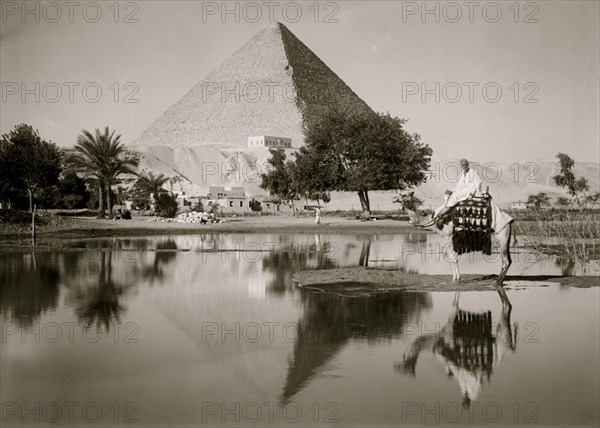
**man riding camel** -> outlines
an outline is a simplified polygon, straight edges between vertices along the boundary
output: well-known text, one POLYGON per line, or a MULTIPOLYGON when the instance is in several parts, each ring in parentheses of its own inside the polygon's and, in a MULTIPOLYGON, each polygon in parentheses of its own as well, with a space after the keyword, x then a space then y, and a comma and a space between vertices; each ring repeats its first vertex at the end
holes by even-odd
POLYGON ((477 195, 477 196, 481 196, 481 189, 482 181, 475 169, 471 168, 467 159, 461 159, 460 164, 462 171, 460 178, 453 191, 447 190, 444 195, 445 199, 445 204, 435 210, 434 219, 439 218, 448 211, 448 209, 454 206, 459 202, 463 201, 477 195))
POLYGON ((393 202, 403 203, 402 210, 408 213, 410 224, 423 229, 432 227, 433 231, 449 241, 450 246, 444 246, 453 268, 453 281, 460 281, 460 273, 458 267, 458 256, 465 253, 481 251, 484 255, 490 255, 492 251, 491 235, 494 234, 499 244, 499 250, 502 262, 502 269, 495 285, 501 285, 512 262, 510 256, 510 247, 511 233, 514 238, 513 244, 517 244, 512 225, 514 219, 499 208, 494 202, 486 189, 485 194, 481 192, 482 182, 475 170, 469 167, 469 162, 464 158, 460 162, 463 172, 453 192, 445 191, 445 204, 437 209, 433 215, 424 215, 406 205, 414 192, 402 192, 393 198, 393 202), (452 208, 458 205, 456 211, 452 208))
MULTIPOLYGON (((445 204, 437 208, 433 215, 433 220, 439 220, 449 209, 457 204, 474 196, 482 196, 482 181, 475 169, 471 168, 467 159, 461 159, 460 163, 462 170, 460 178, 453 191, 446 190, 445 195, 445 204)), ((492 212, 492 229, 499 233, 513 218, 499 208, 491 198, 489 202, 492 212)))

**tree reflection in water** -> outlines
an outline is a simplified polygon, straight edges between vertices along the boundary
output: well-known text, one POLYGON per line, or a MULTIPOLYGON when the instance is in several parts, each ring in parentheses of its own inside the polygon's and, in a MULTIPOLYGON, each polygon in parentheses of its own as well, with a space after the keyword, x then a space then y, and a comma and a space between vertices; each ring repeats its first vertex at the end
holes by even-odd
POLYGON ((125 306, 119 301, 128 285, 113 281, 112 264, 112 250, 100 251, 99 264, 99 269, 97 281, 92 285, 78 290, 76 297, 78 301, 76 312, 79 319, 87 327, 95 326, 98 331, 104 327, 107 332, 117 323, 120 323, 120 317, 125 310, 125 306))
POLYGON ((0 258, 0 311, 5 319, 15 323, 22 327, 30 327, 37 321, 43 312, 57 308, 59 292, 58 285, 60 275, 56 267, 56 255, 48 254, 38 255, 32 254, 23 254, 5 255, 0 258))
POLYGON ((164 275, 164 266, 173 261, 177 256, 177 244, 171 239, 167 239, 161 242, 157 242, 153 263, 149 265, 143 262, 136 252, 141 251, 147 248, 147 241, 140 241, 130 242, 126 240, 120 241, 119 252, 114 257, 112 249, 100 249, 98 280, 90 286, 78 289, 76 295, 78 302, 76 311, 80 321, 89 327, 94 326, 98 329, 104 328, 108 332, 112 326, 121 322, 121 316, 127 308, 121 301, 125 294, 141 280, 149 280, 151 285, 157 279, 162 279, 164 275), (128 280, 115 280, 113 276, 113 257, 121 263, 123 268, 127 266, 128 280))
POLYGON ((310 269, 331 269, 337 267, 337 261, 331 258, 332 250, 329 242, 321 243, 320 236, 315 234, 315 244, 307 245, 303 246, 293 245, 284 246, 283 248, 270 251, 261 257, 263 270, 269 271, 273 273, 274 277, 267 286, 267 290, 276 295, 281 295, 290 290, 291 287, 295 287, 292 278, 295 273, 310 269))
POLYGON ((570 276, 574 274, 576 266, 576 262, 573 258, 563 257, 557 257, 555 260, 555 265, 561 269, 561 275, 566 276, 570 276))
POLYGON ((143 279, 148 281, 152 286, 155 280, 163 281, 164 277, 164 267, 173 261, 174 261, 177 256, 178 247, 175 241, 169 238, 156 243, 156 248, 152 265, 145 264, 140 262, 140 266, 139 273, 143 279))
POLYGON ((298 325, 298 334, 294 347, 282 396, 284 402, 289 400, 305 386, 319 370, 343 348, 350 339, 374 342, 400 337, 406 324, 417 319, 423 309, 432 307, 429 293, 388 293, 380 295, 349 298, 327 293, 318 293, 308 290, 301 290, 301 298, 304 308, 303 316, 298 325))
POLYGON ((402 363, 396 364, 395 369, 400 373, 415 376, 416 365, 421 352, 425 350, 431 350, 437 358, 445 364, 447 375, 458 382, 463 398, 463 406, 468 409, 472 400, 476 400, 480 393, 485 378, 490 383, 493 369, 502 359, 505 350, 515 351, 517 339, 517 325, 511 326, 510 318, 512 307, 504 289, 500 288, 498 292, 502 302, 502 310, 501 319, 494 332, 492 322, 491 310, 483 312, 472 312, 459 309, 460 291, 455 294, 453 309, 447 325, 439 332, 422 335, 412 343, 408 352, 404 356, 402 363))
POLYGON ((363 239, 360 257, 359 256, 359 261, 358 265, 362 267, 368 267, 369 259, 370 258, 371 244, 372 241, 370 237, 363 239))
POLYGON ((59 297, 59 282, 67 289, 78 319, 87 325, 108 330, 119 321, 126 308, 122 302, 125 293, 143 279, 153 281, 157 278, 163 279, 165 266, 177 257, 177 246, 171 238, 157 243, 152 264, 143 263, 139 252, 147 249, 148 241, 123 239, 115 240, 103 240, 87 241, 82 244, 85 251, 76 250, 53 253, 44 252, 40 253, 6 255, 0 258, 0 312, 5 320, 16 323, 21 327, 29 327, 38 321, 43 312, 57 308, 59 297), (120 280, 115 280, 112 267, 116 262, 120 267, 120 280))

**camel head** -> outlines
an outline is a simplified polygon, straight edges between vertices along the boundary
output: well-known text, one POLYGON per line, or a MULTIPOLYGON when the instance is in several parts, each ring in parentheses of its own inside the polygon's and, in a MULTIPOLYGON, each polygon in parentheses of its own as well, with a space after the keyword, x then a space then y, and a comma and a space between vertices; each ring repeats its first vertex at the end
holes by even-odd
POLYGON ((392 202, 395 203, 400 203, 402 211, 407 213, 409 217, 409 222, 416 227, 430 227, 433 223, 432 215, 422 215, 417 209, 414 203, 414 191, 401 191, 393 197, 392 202))

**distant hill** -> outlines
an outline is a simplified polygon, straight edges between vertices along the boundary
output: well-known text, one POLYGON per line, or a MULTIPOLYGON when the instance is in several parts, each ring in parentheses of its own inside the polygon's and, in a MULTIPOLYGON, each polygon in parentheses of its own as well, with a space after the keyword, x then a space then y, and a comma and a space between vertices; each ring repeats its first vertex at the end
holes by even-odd
MULTIPOLYGON (((149 147, 137 148, 143 154, 140 169, 151 170, 172 177, 180 177, 182 181, 174 186, 174 190, 183 190, 189 195, 206 195, 209 186, 244 187, 249 196, 263 195, 267 193, 259 187, 261 173, 265 172, 270 153, 266 148, 248 148, 220 145, 194 145, 175 147, 149 147)), ((531 162, 499 163, 479 165, 473 160, 476 169, 495 200, 500 206, 505 207, 514 201, 526 200, 529 194, 544 192, 550 195, 553 199, 560 195, 566 195, 566 191, 555 186, 552 177, 560 172, 558 163, 535 163, 531 162)), ((415 195, 424 200, 423 208, 436 207, 442 203, 444 190, 453 188, 458 177, 459 159, 433 159, 428 181, 415 189, 415 195)), ((591 192, 600 191, 600 163, 576 163, 574 170, 576 175, 588 178, 591 192)), ((335 192, 328 206, 330 210, 340 209, 347 210, 360 208, 357 195, 349 192, 335 192)), ((392 192, 370 192, 372 209, 390 210, 398 207, 390 202, 392 192)))
MULTIPOLYGON (((509 163, 487 163, 479 166, 474 159, 475 168, 484 182, 484 187, 489 186, 490 194, 500 206, 506 207, 512 202, 521 200, 526 201, 529 195, 544 191, 553 198, 566 195, 565 189, 556 186, 552 178, 561 171, 558 163, 517 162, 509 163)), ((415 193, 418 197, 435 206, 442 202, 442 195, 446 189, 452 189, 455 185, 459 163, 459 159, 451 159, 439 160, 433 159, 432 168, 433 173, 426 183, 418 188, 415 193)), ((600 191, 600 163, 576 163, 574 169, 575 175, 586 177, 593 192, 600 191)))
MULTIPOLYGON (((546 192, 554 200, 559 196, 567 196, 565 189, 555 186, 552 177, 560 172, 559 163, 515 162, 513 163, 499 163, 479 165, 475 165, 476 170, 484 182, 483 187, 489 186, 489 192, 500 207, 506 208, 513 202, 521 200, 526 202, 528 195, 540 192, 546 192)), ((450 190, 455 186, 458 168, 459 160, 433 160, 430 177, 427 182, 415 189, 415 195, 424 201, 422 208, 435 208, 443 203, 443 195, 446 189, 450 190)), ((574 170, 576 177, 582 176, 587 178, 592 192, 600 191, 600 163, 576 163, 574 170)), ((360 209, 358 198, 354 193, 335 193, 328 209, 360 209)), ((387 210, 397 208, 391 201, 391 192, 369 192, 372 209, 387 210)))

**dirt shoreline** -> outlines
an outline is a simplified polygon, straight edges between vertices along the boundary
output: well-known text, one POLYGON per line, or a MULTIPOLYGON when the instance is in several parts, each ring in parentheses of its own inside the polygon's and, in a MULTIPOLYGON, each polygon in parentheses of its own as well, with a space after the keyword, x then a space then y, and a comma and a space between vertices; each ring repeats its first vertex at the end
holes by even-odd
MULTIPOLYGON (((36 248, 41 250, 45 246, 55 248, 60 246, 60 242, 66 240, 111 237, 141 237, 161 235, 236 233, 258 233, 339 234, 343 233, 364 234, 382 233, 389 234, 406 232, 417 233, 430 233, 411 226, 408 222, 389 219, 365 222, 345 217, 323 217, 321 224, 315 224, 313 217, 264 216, 259 217, 248 217, 226 218, 224 223, 218 223, 202 225, 197 224, 154 222, 148 217, 136 217, 132 220, 100 220, 92 218, 62 218, 57 222, 40 226, 36 233, 36 248)), ((0 249, 19 248, 31 248, 31 232, 28 224, 0 230, 0 249)))
MULTIPOLYGON (((352 234, 357 235, 407 233, 426 234, 431 232, 415 228, 405 221, 387 219, 367 222, 345 217, 324 217, 321 224, 315 224, 312 217, 263 216, 228 218, 225 222, 206 225, 156 222, 147 217, 138 217, 128 221, 99 220, 92 218, 58 218, 46 223, 38 228, 35 247, 31 242, 31 233, 27 225, 12 226, 0 230, 0 254, 28 251, 52 251, 71 248, 65 243, 71 240, 116 237, 142 237, 166 235, 238 233, 352 234)), ((451 275, 427 275, 406 273, 401 269, 355 267, 351 268, 297 272, 293 278, 300 287, 310 288, 351 295, 377 294, 394 290, 419 291, 489 291, 495 289, 495 276, 463 275, 464 281, 459 284, 451 282, 451 275)), ((510 288, 533 282, 537 285, 557 284, 566 286, 586 288, 600 285, 600 277, 570 277, 546 276, 540 277, 508 276, 506 282, 510 288)))
MULTIPOLYGON (((497 275, 482 276, 473 274, 463 275, 460 283, 452 282, 452 275, 434 275, 407 273, 402 269, 384 268, 353 267, 336 269, 303 271, 294 274, 293 279, 299 287, 350 296, 371 295, 401 290, 415 292, 443 291, 447 292, 456 291, 492 291, 497 290, 495 283, 497 275)), ((508 275, 503 286, 507 289, 517 289, 528 286, 542 286, 559 285, 580 288, 587 288, 600 286, 600 278, 596 276, 571 276, 567 277, 546 275, 530 276, 514 276, 508 275)))

